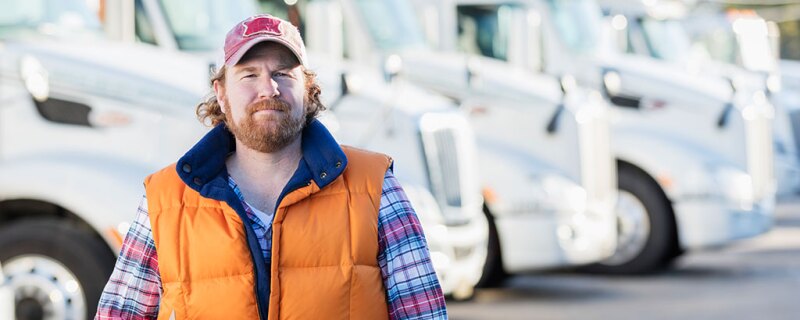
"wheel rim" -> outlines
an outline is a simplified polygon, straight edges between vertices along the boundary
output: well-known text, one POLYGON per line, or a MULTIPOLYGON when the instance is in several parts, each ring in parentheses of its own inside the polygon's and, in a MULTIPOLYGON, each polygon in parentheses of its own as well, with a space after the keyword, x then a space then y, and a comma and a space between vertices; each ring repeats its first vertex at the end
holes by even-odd
POLYGON ((604 261, 603 264, 610 265, 620 265, 629 262, 641 253, 645 247, 650 234, 650 220, 645 206, 636 196, 627 191, 619 190, 619 196, 617 204, 618 238, 617 248, 613 256, 604 261))
POLYGON ((83 290, 76 276, 61 263, 49 257, 37 255, 25 255, 13 258, 3 263, 3 269, 11 287, 15 293, 17 319, 41 319, 45 320, 56 319, 79 320, 86 318, 86 303, 83 290))

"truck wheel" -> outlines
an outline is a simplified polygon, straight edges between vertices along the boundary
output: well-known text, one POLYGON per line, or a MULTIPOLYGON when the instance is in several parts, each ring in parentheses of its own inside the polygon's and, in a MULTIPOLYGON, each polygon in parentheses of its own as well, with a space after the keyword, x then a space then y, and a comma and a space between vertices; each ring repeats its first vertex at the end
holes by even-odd
POLYGON ((643 274, 658 271, 668 266, 677 255, 677 233, 674 215, 669 201, 658 184, 649 175, 637 168, 621 163, 618 168, 618 176, 619 196, 617 205, 618 223, 618 242, 617 249, 613 256, 606 260, 588 267, 587 271, 609 274, 643 274))
POLYGON ((17 320, 40 319, 72 319, 77 320, 93 318, 102 291, 114 267, 115 258, 106 244, 91 234, 68 222, 49 220, 24 220, 7 225, 0 229, 0 260, 7 279, 16 296, 16 316, 17 320))
POLYGON ((492 288, 501 287, 502 285, 509 276, 504 270, 501 257, 499 239, 498 234, 494 220, 488 208, 484 205, 483 211, 487 219, 489 228, 488 247, 486 259, 481 278, 475 286, 479 288, 492 288))

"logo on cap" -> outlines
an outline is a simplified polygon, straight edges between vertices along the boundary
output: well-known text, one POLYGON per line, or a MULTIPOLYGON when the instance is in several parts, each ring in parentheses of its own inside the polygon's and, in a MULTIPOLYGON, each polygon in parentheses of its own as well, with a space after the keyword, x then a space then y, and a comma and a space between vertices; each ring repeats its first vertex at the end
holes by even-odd
POLYGON ((279 27, 281 21, 277 19, 273 19, 269 17, 264 16, 260 16, 251 20, 243 22, 244 28, 243 37, 250 37, 259 34, 265 34, 275 36, 281 36, 282 33, 279 27))

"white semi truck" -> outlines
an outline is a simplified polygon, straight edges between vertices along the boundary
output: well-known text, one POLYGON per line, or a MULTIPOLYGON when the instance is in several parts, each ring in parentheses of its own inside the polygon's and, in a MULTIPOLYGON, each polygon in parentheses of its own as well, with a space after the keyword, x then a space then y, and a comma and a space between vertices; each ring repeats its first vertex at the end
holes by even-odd
POLYGON ((445 51, 475 52, 530 71, 555 75, 572 74, 582 84, 602 90, 615 108, 611 127, 612 147, 617 161, 620 195, 618 203, 619 231, 617 251, 613 257, 592 268, 596 271, 618 273, 638 273, 656 270, 667 265, 684 250, 721 245, 737 239, 764 233, 771 226, 775 195, 771 125, 773 110, 763 91, 733 90, 729 83, 704 75, 692 75, 652 58, 618 53, 614 49, 609 30, 596 3, 590 0, 442 0, 417 4, 416 8, 423 21, 432 44, 445 51))
POLYGON ((100 23, 82 1, 2 1, 0 45, 0 257, 7 285, 14 291, 17 319, 88 319, 93 317, 101 292, 113 269, 115 258, 143 193, 142 182, 146 175, 174 161, 207 131, 195 118, 193 107, 206 92, 208 75, 202 69, 203 61, 181 53, 168 54, 138 45, 104 42, 100 23), (170 61, 162 66, 152 61, 170 61))
MULTIPOLYGON (((313 46, 308 45, 312 70, 318 73, 323 91, 323 101, 330 109, 322 119, 340 142, 389 154, 397 161, 393 171, 403 185, 422 222, 432 254, 432 259, 444 292, 456 298, 470 297, 484 265, 488 236, 487 221, 481 212, 482 200, 475 159, 475 142, 471 127, 462 114, 456 110, 450 101, 424 91, 401 79, 389 80, 382 69, 371 68, 356 60, 333 57, 317 51, 313 46)), ((126 42, 142 42, 151 44, 166 52, 183 51, 190 52, 213 64, 226 34, 232 25, 257 12, 255 1, 242 0, 234 1, 123 0, 105 2, 103 14, 107 31, 111 37, 126 42)), ((282 15, 292 22, 292 17, 282 15)))
POLYGON ((776 193, 780 196, 790 196, 800 192, 800 157, 791 128, 790 115, 792 111, 783 102, 791 92, 783 93, 780 89, 780 75, 778 71, 778 60, 774 45, 777 40, 777 27, 770 28, 768 23, 753 13, 733 11, 726 12, 716 5, 696 5, 689 1, 639 1, 601 0, 601 4, 608 19, 615 21, 613 32, 618 40, 619 51, 634 54, 645 55, 679 67, 691 74, 717 75, 717 81, 730 82, 737 90, 754 91, 764 91, 775 105, 774 130, 774 167, 777 186, 776 193))
POLYGON ((490 244, 482 284, 497 284, 506 274, 588 264, 607 258, 615 249, 616 221, 613 208, 616 199, 615 168, 609 144, 608 127, 608 107, 599 93, 577 86, 572 78, 530 74, 497 63, 487 58, 456 53, 443 54, 427 48, 410 3, 406 1, 370 1, 317 0, 298 2, 290 7, 279 1, 262 1, 268 12, 286 12, 300 17, 299 23, 304 26, 309 47, 333 57, 345 56, 377 67, 387 63, 396 66, 390 76, 407 80, 449 97, 458 102, 475 130, 485 203, 484 210, 490 222, 490 244))

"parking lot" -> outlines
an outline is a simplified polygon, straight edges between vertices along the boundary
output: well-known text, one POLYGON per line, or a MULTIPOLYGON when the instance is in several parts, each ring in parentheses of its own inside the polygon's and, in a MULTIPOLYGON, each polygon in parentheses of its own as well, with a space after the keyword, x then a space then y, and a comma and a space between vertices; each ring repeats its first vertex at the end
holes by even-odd
POLYGON ((654 276, 636 277, 609 277, 560 272, 520 276, 510 279, 505 288, 480 290, 473 301, 463 303, 449 302, 448 307, 452 319, 711 319, 800 319, 800 209, 800 199, 781 201, 776 212, 776 225, 768 234, 752 239, 741 241, 725 248, 687 254, 669 271, 654 276))

